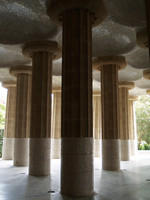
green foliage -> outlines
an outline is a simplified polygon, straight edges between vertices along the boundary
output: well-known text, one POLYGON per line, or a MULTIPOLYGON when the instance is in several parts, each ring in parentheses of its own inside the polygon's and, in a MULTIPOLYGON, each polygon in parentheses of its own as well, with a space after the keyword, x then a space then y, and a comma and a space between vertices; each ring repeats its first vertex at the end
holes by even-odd
POLYGON ((3 139, 4 133, 4 129, 0 129, 0 159, 2 156, 2 151, 3 139))
POLYGON ((4 129, 5 121, 5 109, 6 109, 5 105, 4 105, 0 103, 0 129, 4 129))
POLYGON ((137 136, 139 144, 139 146, 138 144, 139 149, 144 150, 149 150, 150 140, 150 96, 148 95, 144 95, 146 96, 141 96, 137 102, 135 103, 136 113, 137 130, 137 136), (142 141, 144 141, 147 143, 142 144, 142 141))

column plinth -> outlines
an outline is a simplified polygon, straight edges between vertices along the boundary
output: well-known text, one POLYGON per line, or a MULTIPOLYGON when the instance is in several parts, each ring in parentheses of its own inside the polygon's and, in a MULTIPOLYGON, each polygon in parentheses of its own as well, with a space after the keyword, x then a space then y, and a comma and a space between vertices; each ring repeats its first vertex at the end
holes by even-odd
POLYGON ((8 89, 7 96, 6 112, 5 123, 4 136, 3 140, 2 157, 3 160, 12 160, 13 158, 14 145, 15 129, 15 122, 16 104, 16 82, 14 81, 5 81, 3 82, 2 83, 2 87, 8 89))
POLYGON ((50 132, 51 124, 50 126, 51 118, 51 98, 52 76, 52 60, 55 59, 60 58, 61 52, 56 42, 46 41, 37 41, 33 42, 26 43, 23 49, 23 54, 28 57, 32 58, 32 89, 31 108, 31 112, 30 147, 29 175, 39 176, 50 175, 50 136, 50 132))
POLYGON ((136 131, 136 121, 135 117, 134 102, 139 99, 138 98, 137 96, 129 96, 129 131, 130 147, 130 151, 131 155, 135 155, 137 152, 137 141, 136 137, 137 139, 136 134, 137 134, 136 131))
POLYGON ((62 157, 61 170, 61 193, 65 195, 78 196, 91 195, 93 192, 93 148, 92 144, 93 140, 92 127, 92 62, 91 60, 92 56, 91 52, 92 48, 92 24, 95 26, 103 21, 107 14, 103 1, 95 1, 91 0, 78 2, 74 0, 69 2, 64 1, 48 1, 47 8, 48 15, 57 23, 63 25, 63 45, 62 68, 62 128, 61 132, 62 138, 62 152, 61 159, 62 157), (70 144, 74 149, 74 151, 70 153, 70 144), (88 149, 84 147, 89 144, 89 140, 91 144, 88 149), (81 143, 84 145, 80 147, 80 151, 77 150, 81 143), (73 162, 75 164, 71 167, 73 162))
POLYGON ((12 67, 10 70, 10 74, 14 76, 16 76, 17 80, 16 93, 16 111, 15 130, 14 150, 14 157, 13 162, 14 166, 26 166, 28 165, 29 155, 29 145, 30 125, 30 112, 31 92, 31 78, 32 68, 29 66, 15 66, 17 67, 12 67))
POLYGON ((106 57, 102 57, 96 58, 93 62, 93 68, 101 71, 101 95, 102 123, 102 166, 103 170, 107 170, 116 171, 120 170, 120 144, 118 128, 118 75, 118 70, 123 68, 126 67, 126 62, 124 57, 118 56, 104 56, 106 57))
POLYGON ((93 131, 94 145, 93 143, 94 147, 94 157, 100 157, 101 153, 101 99, 100 92, 93 92, 93 131))
POLYGON ((53 90, 53 103, 52 120, 52 127, 51 131, 52 129, 51 138, 51 155, 52 159, 60 159, 61 151, 61 91, 58 87, 58 90, 53 90))
POLYGON ((133 89, 134 87, 134 83, 132 82, 123 82, 119 83, 119 130, 121 146, 121 161, 129 161, 130 159, 130 148, 129 131, 129 99, 129 95, 128 90, 133 89))

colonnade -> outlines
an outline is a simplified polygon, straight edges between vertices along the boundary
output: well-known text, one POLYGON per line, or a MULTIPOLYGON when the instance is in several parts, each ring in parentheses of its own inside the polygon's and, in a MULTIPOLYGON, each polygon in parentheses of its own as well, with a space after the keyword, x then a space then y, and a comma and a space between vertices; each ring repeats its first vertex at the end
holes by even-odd
MULTIPOLYGON (((128 141, 131 133, 128 128, 127 138, 121 138, 119 125, 120 121, 119 116, 119 108, 120 104, 119 95, 118 71, 126 67, 126 61, 124 57, 120 56, 108 56, 96 58, 93 62, 93 68, 101 71, 101 105, 100 102, 100 97, 94 96, 92 101, 92 26, 98 25, 105 19, 107 12, 103 1, 94 1, 87 3, 87 1, 82 2, 71 1, 66 3, 61 1, 47 3, 47 11, 49 16, 57 23, 63 25, 62 74, 62 88, 61 93, 54 90, 52 120, 51 116, 52 71, 52 61, 61 57, 61 51, 57 43, 52 41, 36 41, 25 44, 23 48, 23 54, 32 59, 32 78, 31 75, 31 67, 25 66, 18 66, 10 69, 10 74, 17 76, 16 90, 16 108, 14 105, 13 126, 15 120, 15 128, 12 129, 12 139, 14 136, 14 166, 23 166, 29 164, 29 174, 34 176, 49 175, 50 171, 51 149, 50 145, 52 137, 52 158, 60 157, 60 149, 56 149, 60 144, 60 136, 61 138, 61 193, 66 195, 77 196, 91 195, 94 191, 93 180, 93 137, 94 135, 95 156, 100 156, 99 149, 100 139, 102 139, 102 169, 107 170, 120 171, 120 139, 128 141)), ((128 95, 126 90, 125 92, 126 96, 125 100, 126 110, 126 118, 128 114, 128 95)), ((8 129, 6 129, 5 138, 9 138, 8 135, 8 129)), ((6 121, 10 119, 10 115, 6 114, 6 121)), ((130 114, 130 121, 134 120, 132 114, 130 114)), ((10 100, 7 103, 7 107, 11 105, 10 100)), ((128 152, 129 146, 124 150, 128 152)), ((8 148, 4 146, 3 151, 8 148)), ((122 111, 122 121, 124 116, 122 111)), ((15 89, 12 93, 15 94, 15 89)))

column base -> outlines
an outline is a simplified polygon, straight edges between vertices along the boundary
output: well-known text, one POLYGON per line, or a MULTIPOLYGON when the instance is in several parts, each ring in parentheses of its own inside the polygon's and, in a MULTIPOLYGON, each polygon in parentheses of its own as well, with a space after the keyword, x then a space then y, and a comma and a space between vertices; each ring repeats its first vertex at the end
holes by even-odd
POLYGON ((93 138, 62 138, 62 144, 61 142, 62 147, 61 158, 62 158, 61 165, 61 193, 65 195, 74 196, 84 196, 93 194, 93 138))
POLYGON ((61 155, 61 139, 57 139, 51 138, 51 158, 54 159, 60 159, 61 155))
POLYGON ((102 168, 103 170, 116 171, 120 171, 120 140, 118 139, 102 139, 102 168))
POLYGON ((15 138, 14 141, 14 154, 13 165, 16 166, 28 166, 29 162, 29 138, 15 138))
POLYGON ((3 140, 2 155, 2 159, 5 160, 13 160, 14 145, 14 138, 5 138, 4 136, 3 140))
POLYGON ((50 145, 51 139, 49 138, 30 138, 30 152, 29 169, 29 174, 35 176, 46 176, 50 174, 50 145))
POLYGON ((135 140, 130 140, 130 153, 132 156, 137 154, 137 149, 138 149, 137 145, 137 141, 135 140))
POLYGON ((120 142, 121 146, 121 161, 129 161, 130 159, 130 147, 129 140, 120 140, 121 144, 120 142))
POLYGON ((100 157, 101 155, 101 139, 94 139, 94 157, 100 157))

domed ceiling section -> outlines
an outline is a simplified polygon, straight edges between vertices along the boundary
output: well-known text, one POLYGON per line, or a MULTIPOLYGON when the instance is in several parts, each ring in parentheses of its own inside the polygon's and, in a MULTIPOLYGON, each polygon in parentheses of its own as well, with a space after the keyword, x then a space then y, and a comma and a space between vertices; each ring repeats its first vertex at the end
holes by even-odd
POLYGON ((108 21, 108 19, 103 22, 103 23, 96 27, 92 29, 92 45, 93 49, 92 52, 94 57, 96 57, 108 55, 119 55, 128 53, 134 49, 136 45, 136 36, 135 31, 131 28, 117 24, 117 23, 110 21, 108 21))
POLYGON ((53 62, 53 67, 52 74, 56 76, 61 76, 62 72, 62 59, 59 59, 53 62))
POLYGON ((10 75, 9 72, 9 68, 0 68, 0 82, 12 80, 16 80, 16 77, 10 75))
POLYGON ((136 50, 132 52, 127 55, 126 56, 126 60, 128 64, 134 68, 139 69, 144 69, 149 68, 149 54, 148 50, 143 49, 140 48, 136 49, 136 50))
POLYGON ((144 0, 104 0, 106 6, 109 14, 109 16, 112 20, 116 22, 127 26, 136 27, 141 27, 146 25, 145 12, 145 5, 144 0))
POLYGON ((150 80, 148 80, 142 77, 140 80, 136 81, 135 82, 135 86, 142 89, 150 89, 150 80))
POLYGON ((18 65, 22 65, 29 64, 27 65, 31 64, 31 59, 29 59, 23 56, 22 51, 22 49, 20 45, 6 45, 0 44, 0 68, 6 67, 10 67, 18 65))
POLYGON ((7 1, 5 0, 1 0, 0 3, 0 43, 7 44, 15 44, 24 43, 28 41, 45 39, 53 37, 58 31, 59 30, 56 25, 52 23, 49 17, 47 16, 46 11, 45 1, 37 0, 21 0, 23 1, 17 0, 11 0, 7 1))
POLYGON ((130 90, 129 91, 129 95, 132 96, 141 96, 146 94, 146 90, 145 89, 141 89, 136 87, 134 89, 130 90))

